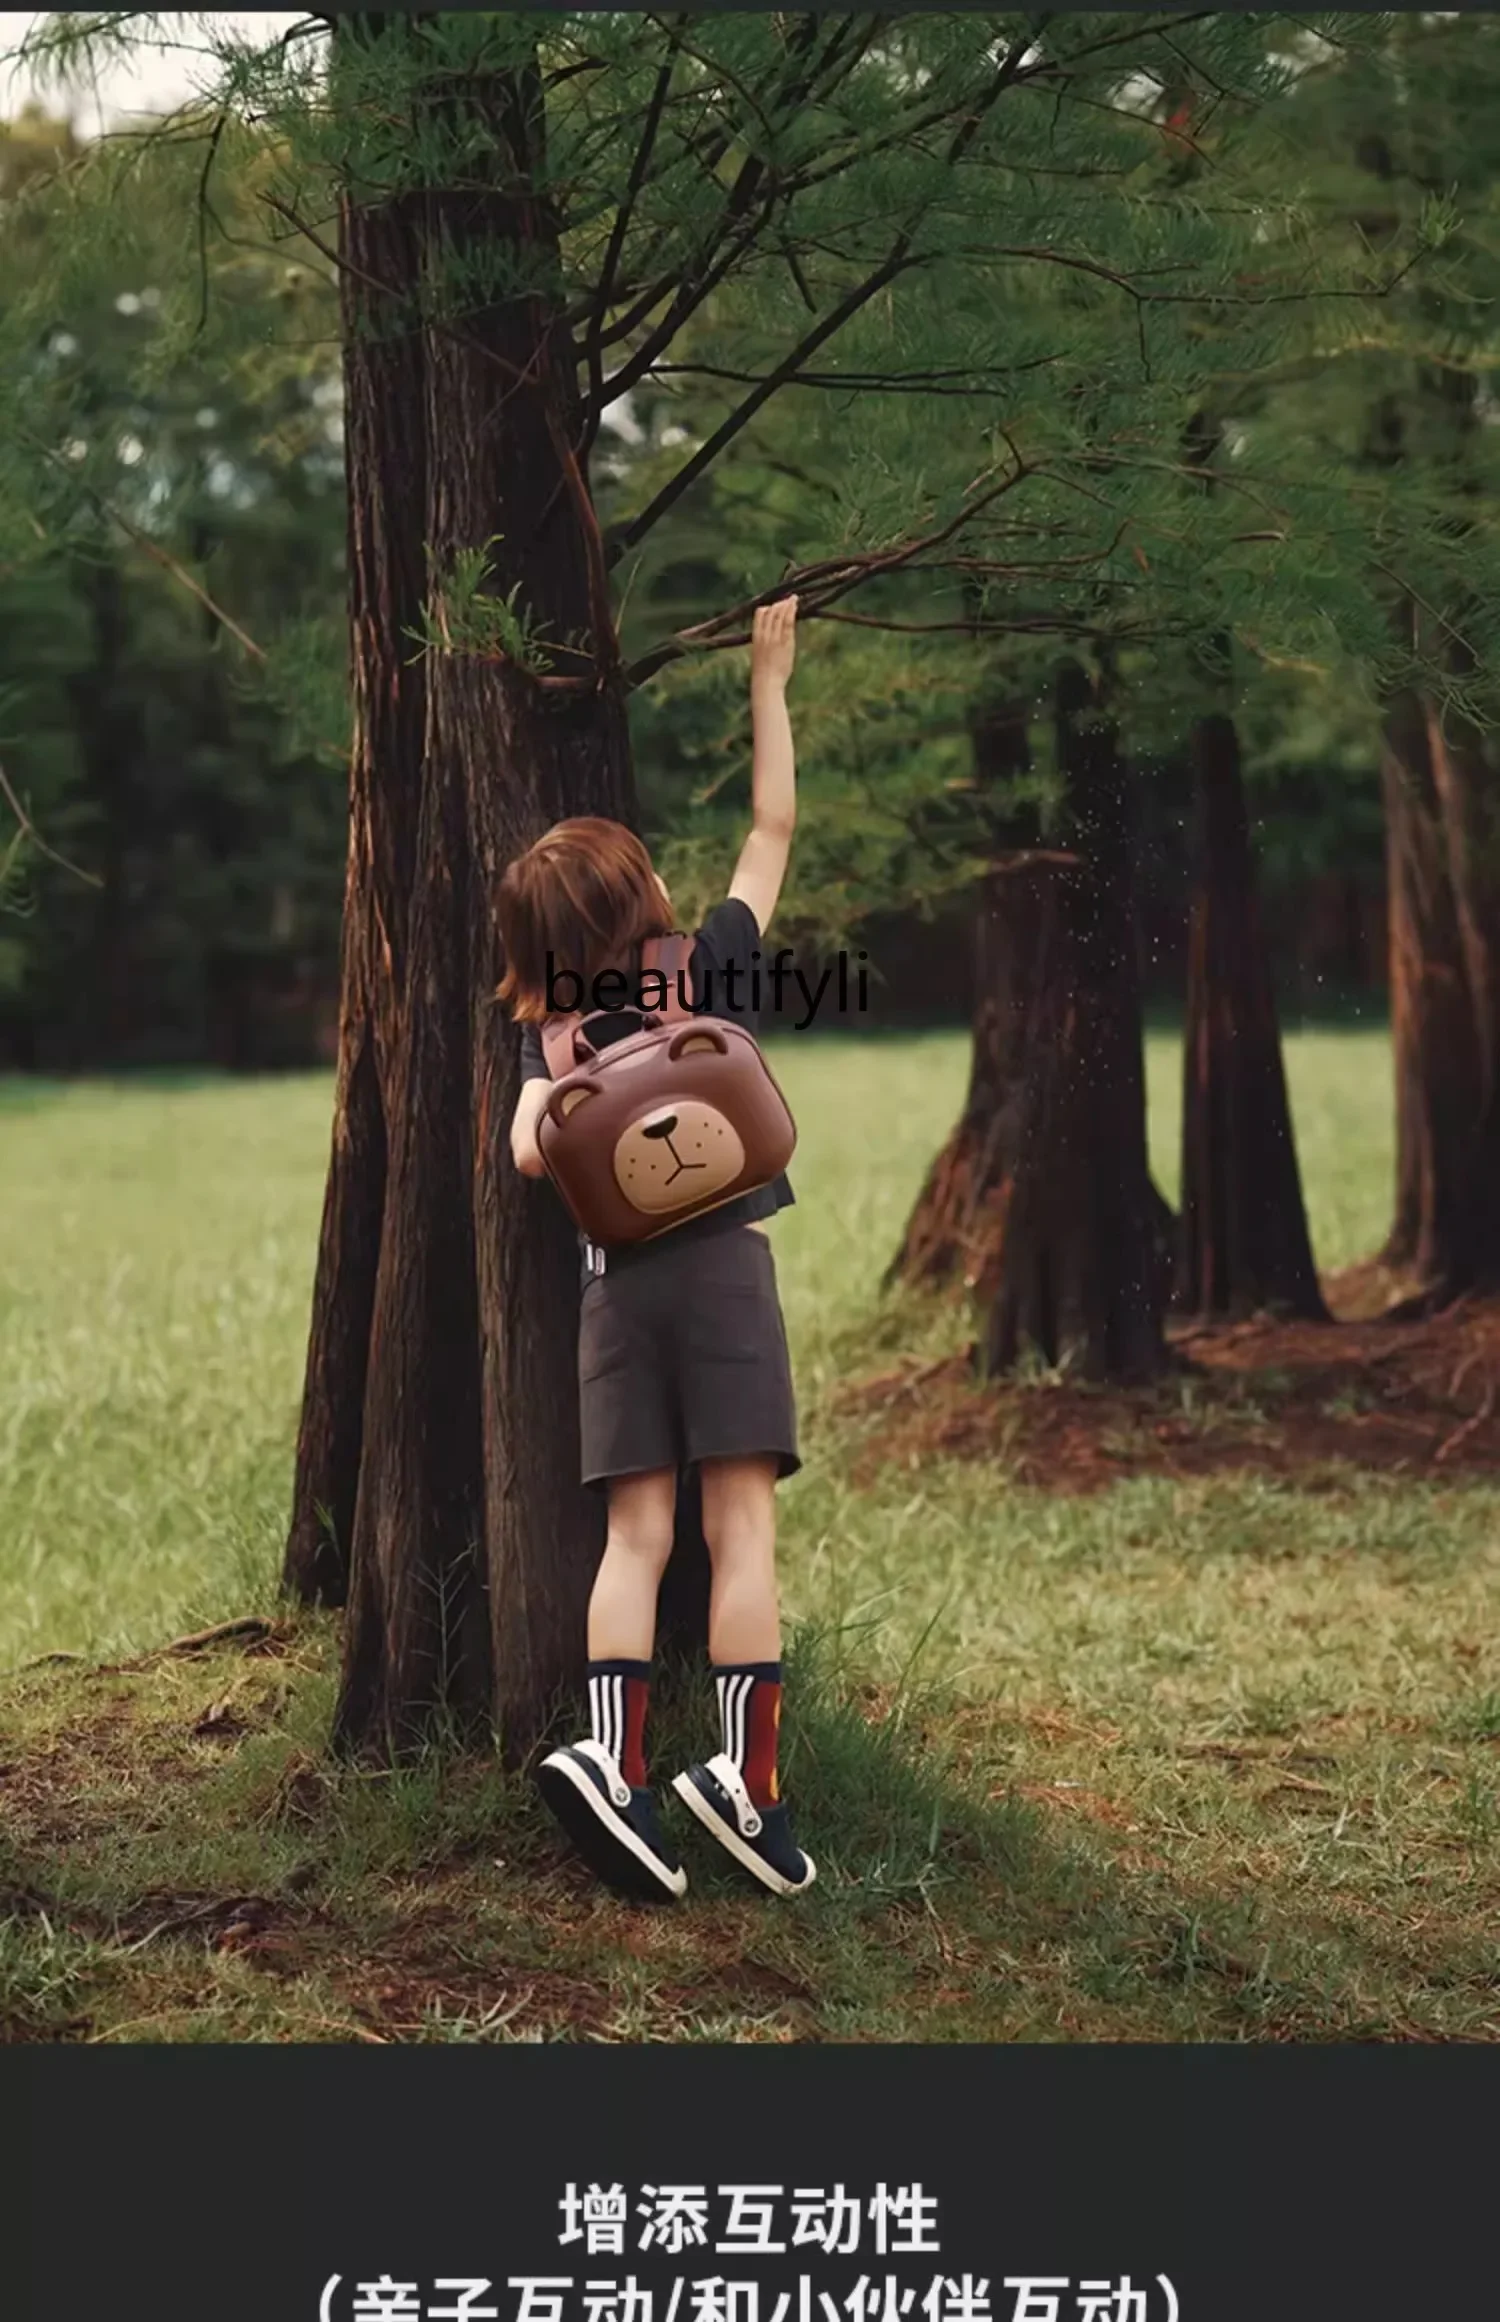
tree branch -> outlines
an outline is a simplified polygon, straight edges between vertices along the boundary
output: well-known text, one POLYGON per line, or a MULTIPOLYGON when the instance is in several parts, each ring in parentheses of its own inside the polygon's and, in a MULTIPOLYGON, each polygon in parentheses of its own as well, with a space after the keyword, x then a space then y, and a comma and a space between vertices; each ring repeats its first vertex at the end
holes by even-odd
MULTIPOLYGON (((976 98, 965 90, 907 117, 878 140, 852 143, 848 152, 829 166, 799 170, 777 183, 774 198, 787 207, 799 192, 819 186, 877 152, 902 144, 960 114, 962 122, 946 157, 950 166, 961 156, 990 106, 1015 79, 1031 80, 1035 70, 1056 71, 1054 63, 1022 72, 1023 59, 1053 19, 1045 13, 1033 19, 1025 35, 1002 64, 998 78, 976 98)), ((599 330, 599 344, 604 350, 630 338, 656 306, 678 285, 680 311, 670 312, 611 382, 610 402, 630 390, 734 263, 745 244, 759 231, 760 220, 749 235, 740 235, 710 279, 698 286, 684 282, 680 266, 664 272, 636 294, 628 313, 606 325, 596 290, 568 309, 570 328, 584 322, 599 330)), ((862 60, 891 20, 875 15, 851 49, 839 54, 841 36, 837 33, 802 83, 792 83, 773 103, 825 102, 862 60), (832 77, 818 81, 833 66, 832 77)), ((717 159, 728 149, 728 138, 719 140, 717 159)))
MULTIPOLYGON (((977 399, 992 392, 988 386, 962 387, 948 383, 967 378, 1010 379, 1063 360, 1061 351, 985 373, 969 367, 909 373, 847 373, 798 371, 782 384, 829 391, 947 395, 977 399)), ((649 375, 654 379, 700 377, 753 387, 764 383, 765 375, 706 364, 657 364, 649 375)))
MULTIPOLYGON (((668 664, 696 650, 718 649, 747 642, 751 631, 743 624, 761 606, 794 592, 800 598, 800 618, 834 618, 828 608, 855 589, 876 579, 891 577, 944 546, 1032 472, 1007 437, 1013 465, 1010 471, 983 491, 970 487, 973 494, 951 519, 931 533, 888 547, 805 566, 785 576, 774 588, 678 633, 628 667, 625 674, 628 687, 635 688, 668 664)), ((1052 567, 995 567, 996 571, 1059 569, 1064 559, 1052 567)), ((981 572, 989 569, 971 561, 965 568, 981 572)), ((925 569, 948 569, 942 563, 925 569)))
POLYGON ((0 904, 3 904, 4 888, 22 845, 28 840, 41 855, 84 883, 100 890, 105 885, 101 878, 78 867, 44 841, 0 765, 0 793, 16 818, 17 830, 0 860, 0 904))
POLYGON ((200 582, 168 551, 94 487, 77 477, 60 454, 25 427, 17 430, 41 457, 59 471, 102 517, 111 522, 193 596, 256 662, 265 665, 267 656, 264 650, 210 595, 200 582))
MULTIPOLYGON (((949 99, 903 120, 877 138, 862 142, 856 139, 845 152, 820 166, 811 166, 787 180, 786 189, 788 196, 823 186, 854 167, 896 146, 908 143, 928 129, 939 127, 962 107, 962 99, 949 99)), ((1048 13, 1034 19, 1019 52, 1022 59, 1054 20, 1048 13)), ((1010 81, 1027 81, 1057 70, 1056 62, 1047 60, 1040 66, 1024 72, 1018 62, 1010 81)))
MULTIPOLYGON (((661 276, 634 303, 629 314, 609 327, 604 324, 604 302, 597 290, 574 311, 588 318, 602 348, 626 340, 676 284, 676 292, 668 311, 649 336, 612 377, 589 417, 594 428, 604 407, 630 391, 729 272, 769 220, 778 201, 785 204, 798 181, 772 185, 753 219, 746 216, 767 172, 753 154, 745 161, 701 256, 699 269, 684 279, 680 267, 661 276)), ((732 82, 770 137, 777 118, 786 118, 799 106, 815 100, 823 103, 855 67, 879 33, 884 20, 875 17, 862 40, 846 55, 839 54, 847 27, 838 29, 821 54, 799 76, 795 71, 763 100, 732 82)), ((809 16, 794 36, 801 51, 816 40, 818 20, 809 16)), ((713 71, 725 71, 682 42, 683 52, 713 71)))
POLYGON ((197 199, 198 212, 197 225, 198 260, 200 277, 200 303, 198 320, 194 332, 195 339, 201 336, 207 324, 209 304, 209 276, 207 242, 207 226, 211 217, 217 225, 209 198, 209 188, 213 169, 228 120, 228 111, 220 111, 211 134, 199 181, 197 199))
MULTIPOLYGON (((728 213, 709 246, 717 251, 705 270, 684 279, 679 270, 665 277, 633 307, 634 328, 676 283, 677 289, 665 315, 634 354, 629 357, 601 388, 601 410, 629 392, 738 262, 745 249, 751 247, 772 214, 773 203, 764 199, 752 217, 741 220, 727 242, 722 239, 728 213)), ((601 343, 608 344, 629 334, 623 325, 606 333, 601 343)))
POLYGON ((893 255, 851 291, 739 405, 704 444, 682 465, 634 520, 612 542, 608 556, 612 567, 639 542, 744 429, 774 392, 794 375, 800 365, 914 261, 893 255))
MULTIPOLYGON (((919 208, 897 235, 884 261, 843 299, 740 404, 611 544, 611 566, 637 544, 748 424, 773 393, 801 369, 809 357, 904 271, 923 262, 911 254, 923 211, 919 208)), ((948 169, 956 168, 995 105, 1014 80, 1036 36, 1029 30, 1007 53, 982 96, 973 103, 950 142, 945 159, 948 169)), ((652 344, 664 344, 659 329, 652 344)), ((614 393, 623 371, 610 384, 614 393)))
POLYGON ((622 199, 617 211, 595 295, 596 303, 585 341, 584 355, 589 377, 588 401, 580 452, 585 458, 596 437, 604 409, 601 337, 630 221, 650 163, 688 20, 679 16, 669 37, 667 52, 658 73, 622 199))

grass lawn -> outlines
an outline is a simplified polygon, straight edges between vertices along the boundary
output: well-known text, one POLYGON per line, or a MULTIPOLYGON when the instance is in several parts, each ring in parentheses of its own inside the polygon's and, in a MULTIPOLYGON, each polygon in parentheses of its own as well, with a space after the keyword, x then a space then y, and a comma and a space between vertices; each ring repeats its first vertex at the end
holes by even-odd
MULTIPOLYGON (((744 1898, 694 1852, 690 1902, 675 1914, 633 1915, 576 1877, 522 1791, 475 1763, 382 1776, 331 1771, 321 1757, 336 1656, 331 1621, 273 1622, 197 1652, 161 1654, 166 1639, 243 1614, 272 1615, 330 1109, 322 1081, 0 1088, 0 1673, 0 2034, 0 2038, 1500 2038, 1493 1931, 1500 1890, 1500 1653, 1492 1612, 1500 1555, 1498 1478, 1413 1459, 1406 1470, 1338 1460, 1302 1477, 1254 1455, 1288 1382, 1248 1378, 1240 1465, 1131 1473, 1088 1493, 1019 1482, 1004 1430, 1047 1386, 1007 1389, 995 1456, 889 1457, 839 1402, 850 1376, 962 1344, 961 1313, 878 1305, 875 1282, 963 1088, 964 1042, 932 1038, 783 1046, 777 1060, 800 1124, 799 1207, 777 1223, 777 1252, 807 1423, 808 1469, 784 1493, 784 1576, 803 1669, 789 1712, 789 1782, 825 1878, 795 1909, 744 1898)), ((1305 1032, 1288 1040, 1288 1066, 1318 1258, 1330 1270, 1367 1253, 1386 1226, 1391 1172, 1388 1045, 1376 1032, 1305 1032)), ((1153 1159, 1164 1191, 1174 1193, 1178 1049, 1164 1034, 1149 1048, 1153 1159)), ((1176 1386, 1139 1414, 1142 1427, 1208 1425, 1176 1386)), ((673 1744, 694 1704, 666 1704, 657 1732, 663 1761, 673 1744)))

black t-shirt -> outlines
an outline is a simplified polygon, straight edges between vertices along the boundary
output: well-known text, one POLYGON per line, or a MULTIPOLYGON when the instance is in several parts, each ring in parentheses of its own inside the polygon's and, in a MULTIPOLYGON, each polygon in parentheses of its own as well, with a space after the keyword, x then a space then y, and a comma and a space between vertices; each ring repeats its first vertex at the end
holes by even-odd
MULTIPOLYGON (((690 969, 693 1006, 701 1013, 737 1022, 753 1034, 758 1030, 759 1010, 750 1004, 758 986, 761 936, 754 914, 742 900, 731 898, 713 908, 696 934, 690 969)), ((789 1181, 784 1173, 772 1182, 670 1230, 674 1246, 692 1238, 762 1221, 795 1202, 789 1181)), ((549 1078, 539 1027, 528 1024, 521 1029, 522 1082, 549 1078)), ((637 1012, 624 1009, 612 1017, 596 1016, 589 1035, 602 1047, 641 1029, 637 1012)), ((654 1245, 645 1243, 612 1250, 610 1265, 645 1254, 654 1245)), ((580 1237, 587 1261, 591 1249, 586 1237, 580 1237)))

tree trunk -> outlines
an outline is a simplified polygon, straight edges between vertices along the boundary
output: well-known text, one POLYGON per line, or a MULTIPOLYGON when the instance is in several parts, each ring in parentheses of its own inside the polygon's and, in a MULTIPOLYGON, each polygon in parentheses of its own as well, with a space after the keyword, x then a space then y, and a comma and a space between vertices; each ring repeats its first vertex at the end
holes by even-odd
MULTIPOLYGON (((602 1540, 602 1502, 578 1483, 576 1340, 579 1269, 575 1235, 551 1188, 518 1177, 507 1144, 520 1067, 513 1030, 490 998, 501 976, 493 897, 505 865, 558 818, 590 812, 635 820, 625 703, 598 530, 573 448, 580 436, 573 351, 543 284, 561 279, 555 225, 532 189, 544 178, 540 77, 515 70, 466 84, 468 151, 491 156, 492 188, 345 205, 342 224, 355 731, 334 1146, 323 1221, 286 1581, 299 1595, 348 1605, 335 1741, 348 1752, 386 1754, 433 1736, 495 1730, 512 1760, 523 1754, 584 1666, 587 1600, 602 1540), (454 312, 462 282, 495 281, 497 251, 520 289, 477 311, 454 312), (461 605, 452 587, 459 558, 482 548, 490 559, 481 597, 461 605)), ((686 1493, 664 1616, 706 1631, 706 1563, 694 1497, 686 1493)))
POLYGON ((1471 1291, 1500 1287, 1500 1113, 1496 1071, 1500 1024, 1500 857, 1493 800, 1496 783, 1474 735, 1445 736, 1432 706, 1407 692, 1387 705, 1381 774, 1386 805, 1391 1000, 1397 1123, 1396 1210, 1383 1260, 1415 1276, 1421 1306, 1439 1306, 1471 1291))
POLYGON ((1058 756, 1068 810, 1065 846, 1077 859, 1071 863, 1036 862, 1013 880, 1006 902, 1035 928, 1034 971, 1024 1036, 1014 1167, 1004 1206, 997 1264, 986 1284, 988 1310, 979 1360, 986 1374, 1010 1369, 1028 1350, 1091 1379, 1145 1380, 1168 1366, 1162 1323, 1164 1285, 1155 1242, 1156 1208, 1147 1159, 1142 1016, 1134 900, 1134 837, 1127 773, 1100 686, 1072 661, 1059 670, 1055 704, 1058 756))
MULTIPOLYGON (((587 1600, 601 1543, 602 1506, 579 1485, 576 1361, 578 1258, 574 1234, 551 1188, 521 1180, 510 1161, 507 1128, 518 1090, 518 1044, 491 996, 501 974, 493 896, 506 863, 559 817, 590 812, 634 819, 625 707, 591 506, 570 448, 579 436, 572 350, 543 298, 513 296, 455 323, 434 322, 425 334, 426 522, 432 617, 451 636, 451 574, 460 553, 491 543, 490 594, 516 601, 553 667, 525 666, 500 646, 429 651, 422 803, 407 933, 408 957, 389 1086, 387 1179, 369 1351, 338 1740, 351 1750, 397 1748, 445 1721, 467 1731, 491 1720, 510 1758, 522 1755, 584 1663, 587 1600)), ((535 283, 556 273, 556 240, 544 206, 524 191, 429 195, 425 260, 436 305, 478 253, 511 247, 519 280, 535 283)), ((498 176, 526 189, 540 174, 540 89, 535 75, 506 73, 476 92, 498 176)))
MULTIPOLYGON (((1445 726, 1433 703, 1409 688, 1387 702, 1380 759, 1386 815, 1388 928, 1397 1143, 1395 1210, 1382 1260, 1417 1281, 1405 1311, 1430 1311, 1473 1291, 1500 1289, 1500 875, 1500 784, 1478 734, 1456 716, 1445 726)), ((1480 373, 1468 362, 1420 365, 1415 384, 1427 458, 1437 452, 1478 523, 1487 473, 1476 455, 1481 438, 1480 373)), ((1432 623, 1407 599, 1390 608, 1397 641, 1443 655, 1452 674, 1471 681, 1477 674, 1461 607, 1450 623, 1432 623)), ((1392 469, 1408 456, 1410 410, 1391 392, 1370 413, 1367 456, 1377 469, 1392 469)), ((1362 164, 1384 182, 1396 174, 1390 146, 1373 133, 1359 151, 1362 164)))
POLYGON ((94 908, 86 985, 67 1022, 70 1068, 116 1067, 132 1035, 145 1028, 132 1015, 130 848, 144 814, 138 784, 144 742, 133 695, 120 681, 128 644, 128 606, 119 568, 107 544, 100 542, 80 565, 80 590, 89 611, 90 654, 87 665, 67 682, 89 798, 103 811, 95 853, 101 883, 94 908))
POLYGON ((340 239, 353 732, 334 1128, 316 1269, 284 1586, 304 1603, 344 1604, 361 1461, 368 1352, 386 1192, 387 1145, 424 747, 427 665, 413 650, 425 593, 425 388, 421 329, 413 294, 421 266, 421 200, 408 194, 382 204, 342 203, 340 239))
POLYGON ((1500 1289, 1500 784, 1478 732, 1456 713, 1444 721, 1430 701, 1426 704, 1429 756, 1443 821, 1454 910, 1469 999, 1473 1080, 1470 1109, 1465 1125, 1464 1212, 1445 1248, 1426 1251, 1428 1277, 1440 1297, 1500 1289))
POLYGON ((1183 1108, 1181 1227, 1176 1303, 1185 1312, 1217 1316, 1275 1309, 1309 1319, 1327 1319, 1311 1249, 1294 1143, 1269 958, 1260 922, 1253 855, 1234 721, 1216 712, 1196 720, 1191 740, 1197 793, 1196 875, 1190 922, 1183 1108))
MULTIPOLYGON (((1013 1162, 1039 931, 1035 886, 1023 865, 992 870, 980 884, 973 934, 974 992, 970 1078, 962 1115, 928 1173, 885 1279, 912 1284, 974 1283, 996 1247, 1013 1162)), ((972 727, 975 780, 981 795, 1024 772, 1031 763, 1026 710, 998 704, 979 714, 972 727)), ((1002 813, 997 837, 1016 849, 1033 849, 1038 842, 1035 813, 1002 813)))

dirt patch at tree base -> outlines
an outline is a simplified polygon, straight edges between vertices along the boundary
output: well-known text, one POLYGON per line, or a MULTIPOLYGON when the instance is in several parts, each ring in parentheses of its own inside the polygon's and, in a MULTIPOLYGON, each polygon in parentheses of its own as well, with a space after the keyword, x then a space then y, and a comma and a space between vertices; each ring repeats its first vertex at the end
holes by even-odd
POLYGON ((880 1470, 943 1458, 996 1460, 1019 1482, 1063 1493, 1089 1493, 1137 1475, 1197 1476, 1246 1469, 1296 1478, 1305 1487, 1333 1487, 1349 1468, 1438 1481, 1463 1476, 1500 1482, 1500 1301, 1468 1302, 1421 1321, 1352 1320, 1318 1324, 1267 1319, 1176 1329, 1169 1335, 1182 1370, 1149 1390, 1089 1386, 1055 1374, 1035 1379, 982 1382, 970 1354, 901 1367, 851 1384, 836 1401, 839 1413, 870 1430, 855 1457, 855 1480, 868 1483, 880 1470))

